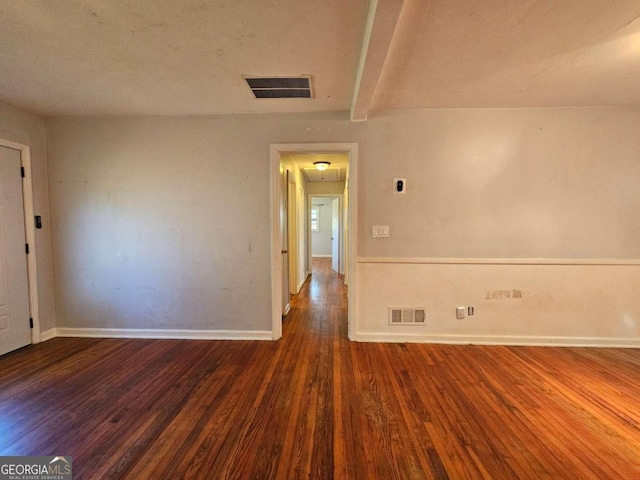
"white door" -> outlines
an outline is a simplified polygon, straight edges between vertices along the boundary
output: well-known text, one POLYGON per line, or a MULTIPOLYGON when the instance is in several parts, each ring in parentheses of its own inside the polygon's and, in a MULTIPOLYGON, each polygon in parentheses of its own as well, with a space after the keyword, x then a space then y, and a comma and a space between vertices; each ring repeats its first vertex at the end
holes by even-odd
POLYGON ((31 335, 29 317, 29 308, 25 230, 22 185, 20 152, 6 147, 0 147, 0 355, 22 347, 31 343, 31 335))
POLYGON ((281 166, 281 188, 280 211, 280 233, 281 245, 282 267, 282 317, 286 316, 290 308, 289 277, 288 239, 288 182, 289 172, 284 170, 284 166, 281 166))
POLYGON ((332 269, 337 272, 339 272, 339 255, 340 225, 339 202, 339 198, 334 198, 332 201, 332 238, 331 236, 332 244, 332 269))
POLYGON ((289 282, 289 292, 292 296, 297 293, 297 277, 298 261, 299 261, 297 249, 297 227, 296 220, 297 210, 296 187, 292 175, 288 175, 288 182, 287 206, 288 216, 288 242, 289 282))

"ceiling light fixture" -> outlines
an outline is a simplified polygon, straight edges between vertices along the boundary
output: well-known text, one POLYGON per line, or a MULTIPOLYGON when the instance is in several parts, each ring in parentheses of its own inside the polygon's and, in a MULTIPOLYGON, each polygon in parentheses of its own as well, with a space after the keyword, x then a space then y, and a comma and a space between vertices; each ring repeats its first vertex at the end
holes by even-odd
POLYGON ((318 161, 313 163, 316 169, 320 171, 324 171, 328 169, 330 165, 330 162, 326 161, 318 161))

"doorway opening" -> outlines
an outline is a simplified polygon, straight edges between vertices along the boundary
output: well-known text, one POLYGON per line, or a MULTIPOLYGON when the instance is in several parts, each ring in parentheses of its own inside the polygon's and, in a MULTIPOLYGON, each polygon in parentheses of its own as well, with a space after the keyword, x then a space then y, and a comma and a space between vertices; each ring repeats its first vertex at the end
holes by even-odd
POLYGON ((314 244, 318 245, 319 239, 314 242, 313 235, 323 230, 333 235, 329 237, 332 262, 336 272, 343 274, 349 289, 348 302, 348 337, 353 340, 355 329, 355 317, 354 313, 355 285, 357 222, 357 144, 271 144, 271 227, 272 339, 282 338, 282 320, 288 313, 290 296, 298 292, 311 272, 314 244), (315 198, 330 205, 331 214, 322 212, 320 203, 314 209, 311 201, 315 198), (318 162, 329 164, 322 171, 315 167, 318 162), (331 220, 331 226, 321 224, 324 216, 331 220))
POLYGON ((309 235, 308 261, 310 265, 313 258, 331 258, 331 269, 343 276, 345 272, 345 250, 344 246, 345 230, 344 226, 345 216, 342 209, 343 201, 343 195, 321 194, 310 194, 308 198, 309 212, 309 223, 308 227, 309 235))

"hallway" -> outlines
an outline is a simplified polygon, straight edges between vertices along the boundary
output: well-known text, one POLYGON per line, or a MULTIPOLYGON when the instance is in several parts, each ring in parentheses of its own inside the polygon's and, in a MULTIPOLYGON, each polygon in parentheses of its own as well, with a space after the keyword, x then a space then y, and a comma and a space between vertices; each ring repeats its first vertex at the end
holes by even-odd
POLYGON ((331 258, 313 258, 312 265, 312 273, 304 284, 299 293, 291 297, 291 311, 284 320, 283 327, 283 338, 287 339, 289 334, 293 335, 315 333, 332 326, 332 334, 347 339, 347 289, 344 285, 344 276, 336 273, 331 267, 331 258))
POLYGON ((277 342, 58 338, 0 357, 0 455, 72 455, 74 478, 296 479, 549 478, 637 478, 640 471, 640 412, 638 408, 640 357, 638 350, 353 343, 347 342, 346 291, 341 278, 321 260, 297 297, 285 322, 283 339, 277 342))

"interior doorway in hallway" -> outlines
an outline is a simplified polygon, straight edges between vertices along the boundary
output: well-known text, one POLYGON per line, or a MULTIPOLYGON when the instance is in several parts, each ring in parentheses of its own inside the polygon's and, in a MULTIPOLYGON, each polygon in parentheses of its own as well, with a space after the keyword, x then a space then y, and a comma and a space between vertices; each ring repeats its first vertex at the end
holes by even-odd
MULTIPOLYGON (((331 197, 331 214, 326 214, 332 221, 330 229, 335 235, 329 237, 332 249, 330 255, 336 272, 344 274, 344 280, 349 289, 348 306, 348 323, 349 339, 353 338, 355 318, 353 305, 355 286, 357 222, 357 144, 279 144, 271 146, 271 209, 272 253, 271 266, 272 276, 272 331, 274 340, 282 337, 282 319, 288 312, 290 296, 298 291, 311 271, 313 255, 312 218, 320 211, 312 208, 312 197, 331 197), (317 168, 320 164, 325 164, 323 168, 317 168)), ((325 224, 326 233, 330 228, 325 224)), ((318 222, 316 228, 322 228, 318 222)))
POLYGON ((340 274, 345 274, 345 240, 346 234, 344 226, 345 218, 343 211, 343 195, 321 194, 319 195, 309 195, 309 223, 308 228, 309 236, 308 263, 312 264, 313 259, 324 258, 329 258, 332 270, 340 274))

